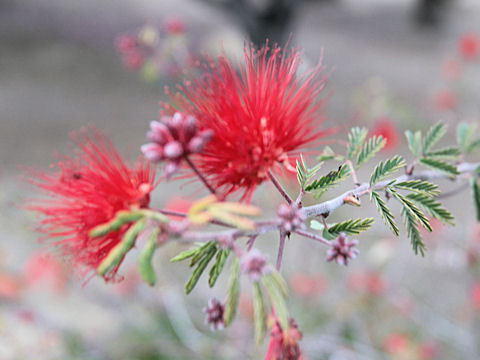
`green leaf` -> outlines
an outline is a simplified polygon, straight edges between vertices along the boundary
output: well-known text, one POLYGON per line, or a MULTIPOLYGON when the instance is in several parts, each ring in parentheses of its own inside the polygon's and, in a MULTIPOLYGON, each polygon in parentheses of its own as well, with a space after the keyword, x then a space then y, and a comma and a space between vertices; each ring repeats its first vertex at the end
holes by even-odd
POLYGON ((365 128, 356 127, 352 128, 348 136, 349 142, 347 146, 347 158, 351 160, 353 159, 360 150, 366 138, 368 131, 366 128, 365 128))
POLYGON ((430 232, 432 231, 432 229, 428 219, 422 212, 413 202, 410 198, 402 195, 392 188, 388 186, 387 191, 395 197, 401 204, 406 212, 413 216, 421 223, 424 228, 430 232))
POLYGON ((328 146, 326 146, 322 152, 317 158, 318 162, 322 162, 336 158, 336 155, 332 148, 328 146))
POLYGON ((460 174, 456 166, 449 163, 443 161, 430 158, 420 158, 420 163, 427 167, 431 169, 436 170, 448 175, 458 175, 460 174))
POLYGON ((309 191, 316 190, 315 197, 317 198, 321 196, 324 192, 334 187, 339 183, 347 178, 350 173, 350 170, 347 164, 342 164, 337 170, 331 171, 326 175, 320 178, 315 180, 305 188, 305 191, 309 191))
POLYGON ((139 273, 143 281, 145 281, 149 286, 154 286, 156 282, 156 277, 154 269, 152 263, 153 256, 157 247, 158 241, 158 236, 160 232, 160 228, 155 228, 150 235, 147 243, 139 257, 138 268, 139 273))
POLYGON ((422 145, 422 136, 420 131, 416 131, 414 135, 410 130, 408 130, 404 132, 407 140, 408 146, 413 155, 417 158, 421 155, 422 145))
POLYGON ((217 280, 223 269, 227 259, 230 253, 230 249, 224 249, 226 250, 220 249, 222 250, 219 250, 216 257, 216 261, 214 265, 211 269, 209 275, 209 280, 208 282, 210 287, 214 286, 217 280))
POLYGON ((104 224, 99 225, 90 230, 89 235, 92 238, 104 236, 113 231, 117 231, 124 225, 131 222, 137 221, 144 218, 144 214, 140 211, 118 211, 115 216, 112 220, 104 224))
POLYGON ((449 224, 454 225, 454 216, 447 210, 442 206, 442 204, 427 194, 423 193, 412 193, 406 196, 416 204, 424 209, 428 213, 433 217, 438 219, 444 222, 449 224))
POLYGON ((269 295, 272 306, 275 310, 275 314, 279 321, 282 329, 288 329, 288 317, 289 319, 288 311, 286 305, 285 300, 275 281, 270 277, 262 277, 262 281, 269 295))
POLYGON ((355 220, 352 219, 337 223, 324 230, 324 236, 326 231, 330 235, 326 238, 329 240, 338 237, 342 232, 348 235, 357 235, 361 232, 368 230, 374 222, 374 218, 368 218, 362 219, 360 218, 355 220))
POLYGON ((301 161, 297 160, 297 179, 302 189, 306 188, 305 187, 317 173, 320 169, 323 164, 323 162, 321 162, 316 165, 312 168, 308 168, 308 167, 304 160, 302 154, 301 156, 301 161))
POLYGON ((472 190, 474 203, 476 211, 477 221, 479 221, 480 223, 480 188, 477 182, 476 177, 471 177, 470 182, 472 190))
POLYGON ((217 244, 216 241, 210 241, 202 245, 199 249, 198 247, 197 253, 191 258, 190 265, 188 266, 192 267, 196 265, 205 255, 207 253, 213 248, 217 249, 216 248, 217 244))
POLYGON ((461 153, 460 149, 456 147, 448 147, 443 149, 442 149, 432 152, 425 153, 425 156, 429 158, 442 159, 456 159, 461 153))
POLYGON ((477 126, 475 123, 469 124, 462 122, 457 127, 457 142, 462 152, 467 153, 470 146, 471 146, 473 139, 477 126))
POLYGON ((185 287, 186 293, 187 294, 189 294, 194 288, 198 282, 199 279, 203 273, 211 259, 213 258, 217 251, 217 246, 212 246, 214 247, 210 247, 208 251, 204 253, 200 261, 199 261, 197 266, 192 273, 192 274, 185 287))
MULTIPOLYGON (((189 258, 195 255, 199 252, 199 247, 198 247, 183 251, 172 258, 171 257, 170 262, 177 262, 188 259, 189 258)), ((202 246, 204 245, 206 244, 202 244, 202 246)))
POLYGON ((310 227, 315 230, 323 231, 325 227, 324 224, 314 219, 310 221, 310 227))
POLYGON ((372 190, 371 195, 371 199, 375 202, 376 206, 382 217, 384 221, 388 226, 390 228, 394 235, 398 236, 399 234, 399 230, 397 224, 396 224, 394 216, 390 210, 386 205, 386 204, 378 193, 372 190))
POLYGON ((411 180, 395 183, 392 186, 397 189, 408 190, 416 192, 425 193, 429 194, 431 196, 436 196, 440 194, 440 192, 438 189, 438 185, 432 183, 428 181, 418 179, 416 180, 411 180))
POLYGON ((262 291, 259 282, 254 282, 252 285, 253 311, 254 309, 254 323, 255 341, 258 345, 261 343, 265 335, 266 329, 266 314, 263 297, 262 291))
POLYGON ((431 149, 446 133, 446 126, 442 122, 438 122, 438 123, 432 126, 428 131, 423 141, 423 148, 422 150, 423 154, 427 154, 431 149))
POLYGON ((406 164, 405 160, 400 156, 397 155, 392 158, 387 160, 385 163, 381 162, 378 164, 370 178, 370 185, 371 187, 380 181, 389 176, 399 169, 405 166, 406 164))
POLYGON ((467 153, 471 153, 477 150, 478 149, 480 149, 480 138, 478 138, 470 143, 470 144, 466 150, 467 153))
POLYGON ((376 136, 371 137, 365 144, 362 150, 358 155, 357 160, 357 166, 360 166, 365 163, 373 157, 379 151, 384 147, 386 143, 386 139, 384 139, 380 134, 378 137, 376 136))
POLYGON ((408 236, 411 241, 412 247, 416 255, 420 252, 421 255, 424 256, 426 249, 426 247, 421 236, 418 226, 417 219, 413 214, 413 213, 409 211, 404 207, 402 210, 402 215, 404 218, 408 236))
POLYGON ((229 279, 228 284, 228 292, 227 299, 225 307, 224 318, 225 326, 229 326, 234 319, 237 311, 239 301, 240 291, 240 262, 238 257, 235 257, 232 265, 229 279))
POLYGON ((275 269, 274 269, 267 275, 264 276, 272 279, 275 283, 277 287, 285 298, 288 297, 288 287, 286 282, 279 272, 275 269))
POLYGON ((97 269, 97 274, 104 275, 110 270, 114 267, 120 264, 124 257, 133 247, 138 236, 145 227, 146 223, 145 219, 140 219, 131 226, 126 232, 121 242, 116 245, 108 254, 105 258, 100 264, 97 269))

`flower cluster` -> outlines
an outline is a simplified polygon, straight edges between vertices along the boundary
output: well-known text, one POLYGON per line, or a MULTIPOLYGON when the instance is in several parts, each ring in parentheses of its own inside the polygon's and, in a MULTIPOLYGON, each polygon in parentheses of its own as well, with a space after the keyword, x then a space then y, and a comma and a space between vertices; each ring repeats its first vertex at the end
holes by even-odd
POLYGON ((278 209, 277 214, 280 220, 281 228, 284 232, 289 233, 302 226, 303 224, 304 218, 303 214, 298 206, 294 204, 293 205, 281 204, 278 209))
POLYGON ((261 276, 267 274, 270 270, 268 266, 266 257, 257 249, 253 249, 242 256, 241 261, 241 268, 243 272, 249 275, 251 281, 256 281, 260 280, 261 276))
MULTIPOLYGON (((54 244, 60 246, 63 254, 72 259, 74 263, 89 271, 95 270, 117 244, 121 241, 130 225, 126 225, 103 236, 91 238, 88 233, 95 227, 112 220, 119 211, 145 208, 149 206, 151 192, 155 186, 155 171, 141 158, 133 168, 125 163, 115 148, 100 131, 93 129, 91 135, 87 130, 72 136, 78 147, 73 157, 69 157, 51 166, 54 170, 50 172, 32 172, 31 182, 43 191, 49 198, 39 199, 28 207, 44 216, 38 229, 47 238, 56 240, 54 244)), ((103 276, 107 280, 114 280, 120 263, 103 276)))
POLYGON ((224 309, 225 311, 224 305, 220 301, 215 298, 209 300, 207 307, 202 310, 206 315, 206 323, 210 325, 212 330, 221 330, 225 327, 224 316, 224 309))
POLYGON ((183 158, 184 159, 189 155, 197 153, 201 151, 212 137, 213 133, 210 129, 198 130, 196 118, 176 112, 172 117, 166 116, 162 117, 161 122, 153 121, 150 124, 151 130, 146 134, 151 143, 143 145, 141 149, 147 159, 153 162, 166 161, 165 172, 168 178, 177 171, 183 158))
POLYGON ((344 265, 348 265, 349 260, 356 258, 359 252, 354 246, 358 245, 358 240, 348 240, 345 233, 341 233, 336 240, 332 247, 328 250, 327 255, 327 261, 331 261, 336 260, 337 264, 344 265))

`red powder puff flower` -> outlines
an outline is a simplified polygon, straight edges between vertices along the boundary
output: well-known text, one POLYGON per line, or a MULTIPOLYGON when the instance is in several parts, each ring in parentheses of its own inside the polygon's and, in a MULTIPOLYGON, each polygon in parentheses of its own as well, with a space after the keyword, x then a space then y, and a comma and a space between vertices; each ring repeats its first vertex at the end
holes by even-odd
POLYGON ((163 103, 164 111, 172 113, 178 110, 194 116, 202 129, 213 129, 215 135, 198 157, 198 166, 201 172, 208 177, 213 186, 225 195, 237 190, 244 190, 244 199, 249 199, 254 189, 268 177, 268 172, 279 168, 280 163, 287 166, 296 151, 325 135, 318 127, 321 121, 319 110, 324 101, 317 99, 325 85, 325 77, 321 75, 322 68, 320 64, 311 71, 297 76, 297 72, 301 63, 301 55, 297 50, 283 51, 276 45, 271 49, 266 46, 258 51, 247 47, 245 51, 245 64, 238 69, 223 54, 215 60, 211 58, 205 66, 203 75, 189 80, 173 98, 175 110, 169 104, 163 103))
POLYGON ((271 330, 269 347, 266 355, 265 360, 300 360, 304 359, 298 343, 302 338, 302 334, 299 330, 297 324, 293 318, 290 318, 288 330, 284 331, 276 318, 274 318, 274 323, 271 330))
POLYGON ((387 140, 386 144, 384 148, 386 150, 393 149, 397 147, 399 142, 399 136, 398 131, 393 121, 387 116, 378 119, 374 125, 371 131, 372 135, 380 135, 387 140))
POLYGON ((172 17, 168 17, 164 22, 164 27, 167 33, 172 34, 181 34, 186 32, 187 26, 183 20, 179 17, 174 16, 172 17))
POLYGON ((38 252, 31 255, 24 264, 23 271, 23 277, 26 284, 30 287, 37 289, 46 289, 59 292, 63 290, 68 280, 65 270, 61 263, 50 255, 38 252))
POLYGON ((475 283, 471 290, 471 294, 470 299, 471 297, 471 302, 473 306, 476 310, 480 310, 480 282, 476 282, 478 283, 475 283))
POLYGON ((456 109, 457 107, 457 98, 456 96, 453 92, 446 90, 437 93, 434 98, 434 103, 436 107, 438 110, 447 111, 452 111, 456 109))
POLYGON ((410 345, 410 341, 408 337, 406 335, 399 333, 391 333, 393 334, 389 334, 384 343, 384 348, 387 353, 394 354, 398 354, 405 353, 410 345))
MULTIPOLYGON (((122 239, 130 225, 125 225, 119 230, 100 237, 90 238, 89 233, 92 228, 112 220, 118 211, 149 207, 150 193, 156 185, 154 181, 155 173, 148 162, 139 159, 136 165, 131 167, 127 166, 111 142, 98 130, 92 129, 91 133, 85 130, 72 136, 77 147, 73 157, 68 157, 52 166, 52 172, 33 172, 30 182, 42 190, 47 198, 37 200, 28 207, 44 216, 39 225, 39 230, 48 239, 55 239, 63 254, 68 257, 83 270, 95 270, 110 252, 122 239)), ((120 263, 104 275, 105 280, 114 280, 120 263)))
POLYGON ((468 33, 462 36, 459 41, 459 49, 462 56, 467 60, 471 60, 475 58, 479 55, 480 51, 480 41, 478 36, 474 34, 468 33))

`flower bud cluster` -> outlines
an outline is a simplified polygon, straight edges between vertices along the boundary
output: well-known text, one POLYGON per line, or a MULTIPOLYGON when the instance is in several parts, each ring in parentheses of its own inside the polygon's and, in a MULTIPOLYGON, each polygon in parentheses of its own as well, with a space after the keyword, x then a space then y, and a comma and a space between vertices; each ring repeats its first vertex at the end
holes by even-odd
POLYGON ((302 211, 298 206, 294 205, 281 204, 278 209, 277 214, 280 221, 281 229, 286 232, 289 233, 293 231, 298 228, 302 227, 304 221, 304 217, 302 211))
POLYGON ((354 247, 358 244, 358 240, 348 240, 345 233, 341 233, 336 240, 332 247, 328 250, 327 255, 327 261, 331 261, 335 260, 338 264, 347 266, 349 260, 356 258, 360 251, 354 247))
POLYGON ((151 130, 147 133, 147 137, 150 141, 150 143, 143 145, 141 149, 147 159, 153 162, 157 162, 166 161, 165 172, 168 178, 177 171, 182 160, 187 156, 202 151, 207 142, 213 137, 213 130, 205 130, 199 131, 196 119, 191 116, 176 112, 172 117, 162 117, 161 121, 152 121, 150 124, 151 130))
POLYGON ((266 274, 270 271, 268 266, 266 257, 257 249, 253 249, 242 256, 240 265, 243 272, 249 275, 251 281, 259 281, 262 276, 266 274))
POLYGON ((209 324, 212 330, 221 330, 225 327, 224 316, 224 311, 225 309, 223 304, 219 300, 215 298, 211 298, 206 306, 203 311, 206 315, 206 323, 209 324))

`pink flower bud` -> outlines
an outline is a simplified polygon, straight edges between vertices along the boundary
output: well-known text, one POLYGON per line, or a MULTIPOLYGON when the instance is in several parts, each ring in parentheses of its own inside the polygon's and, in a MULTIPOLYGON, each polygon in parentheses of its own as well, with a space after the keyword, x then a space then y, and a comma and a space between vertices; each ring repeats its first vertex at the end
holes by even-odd
POLYGON ((165 158, 170 159, 177 159, 184 153, 183 148, 181 143, 177 141, 173 141, 168 143, 167 143, 164 148, 164 154, 165 158))
POLYGON ((147 133, 147 138, 152 142, 153 142, 157 143, 161 145, 165 145, 171 138, 171 136, 169 132, 167 127, 162 123, 157 121, 151 121, 150 124, 151 129, 152 130, 147 133))
POLYGON ((157 144, 153 143, 149 143, 141 146, 141 150, 145 157, 149 160, 153 162, 157 162, 162 160, 164 158, 163 147, 157 144))

